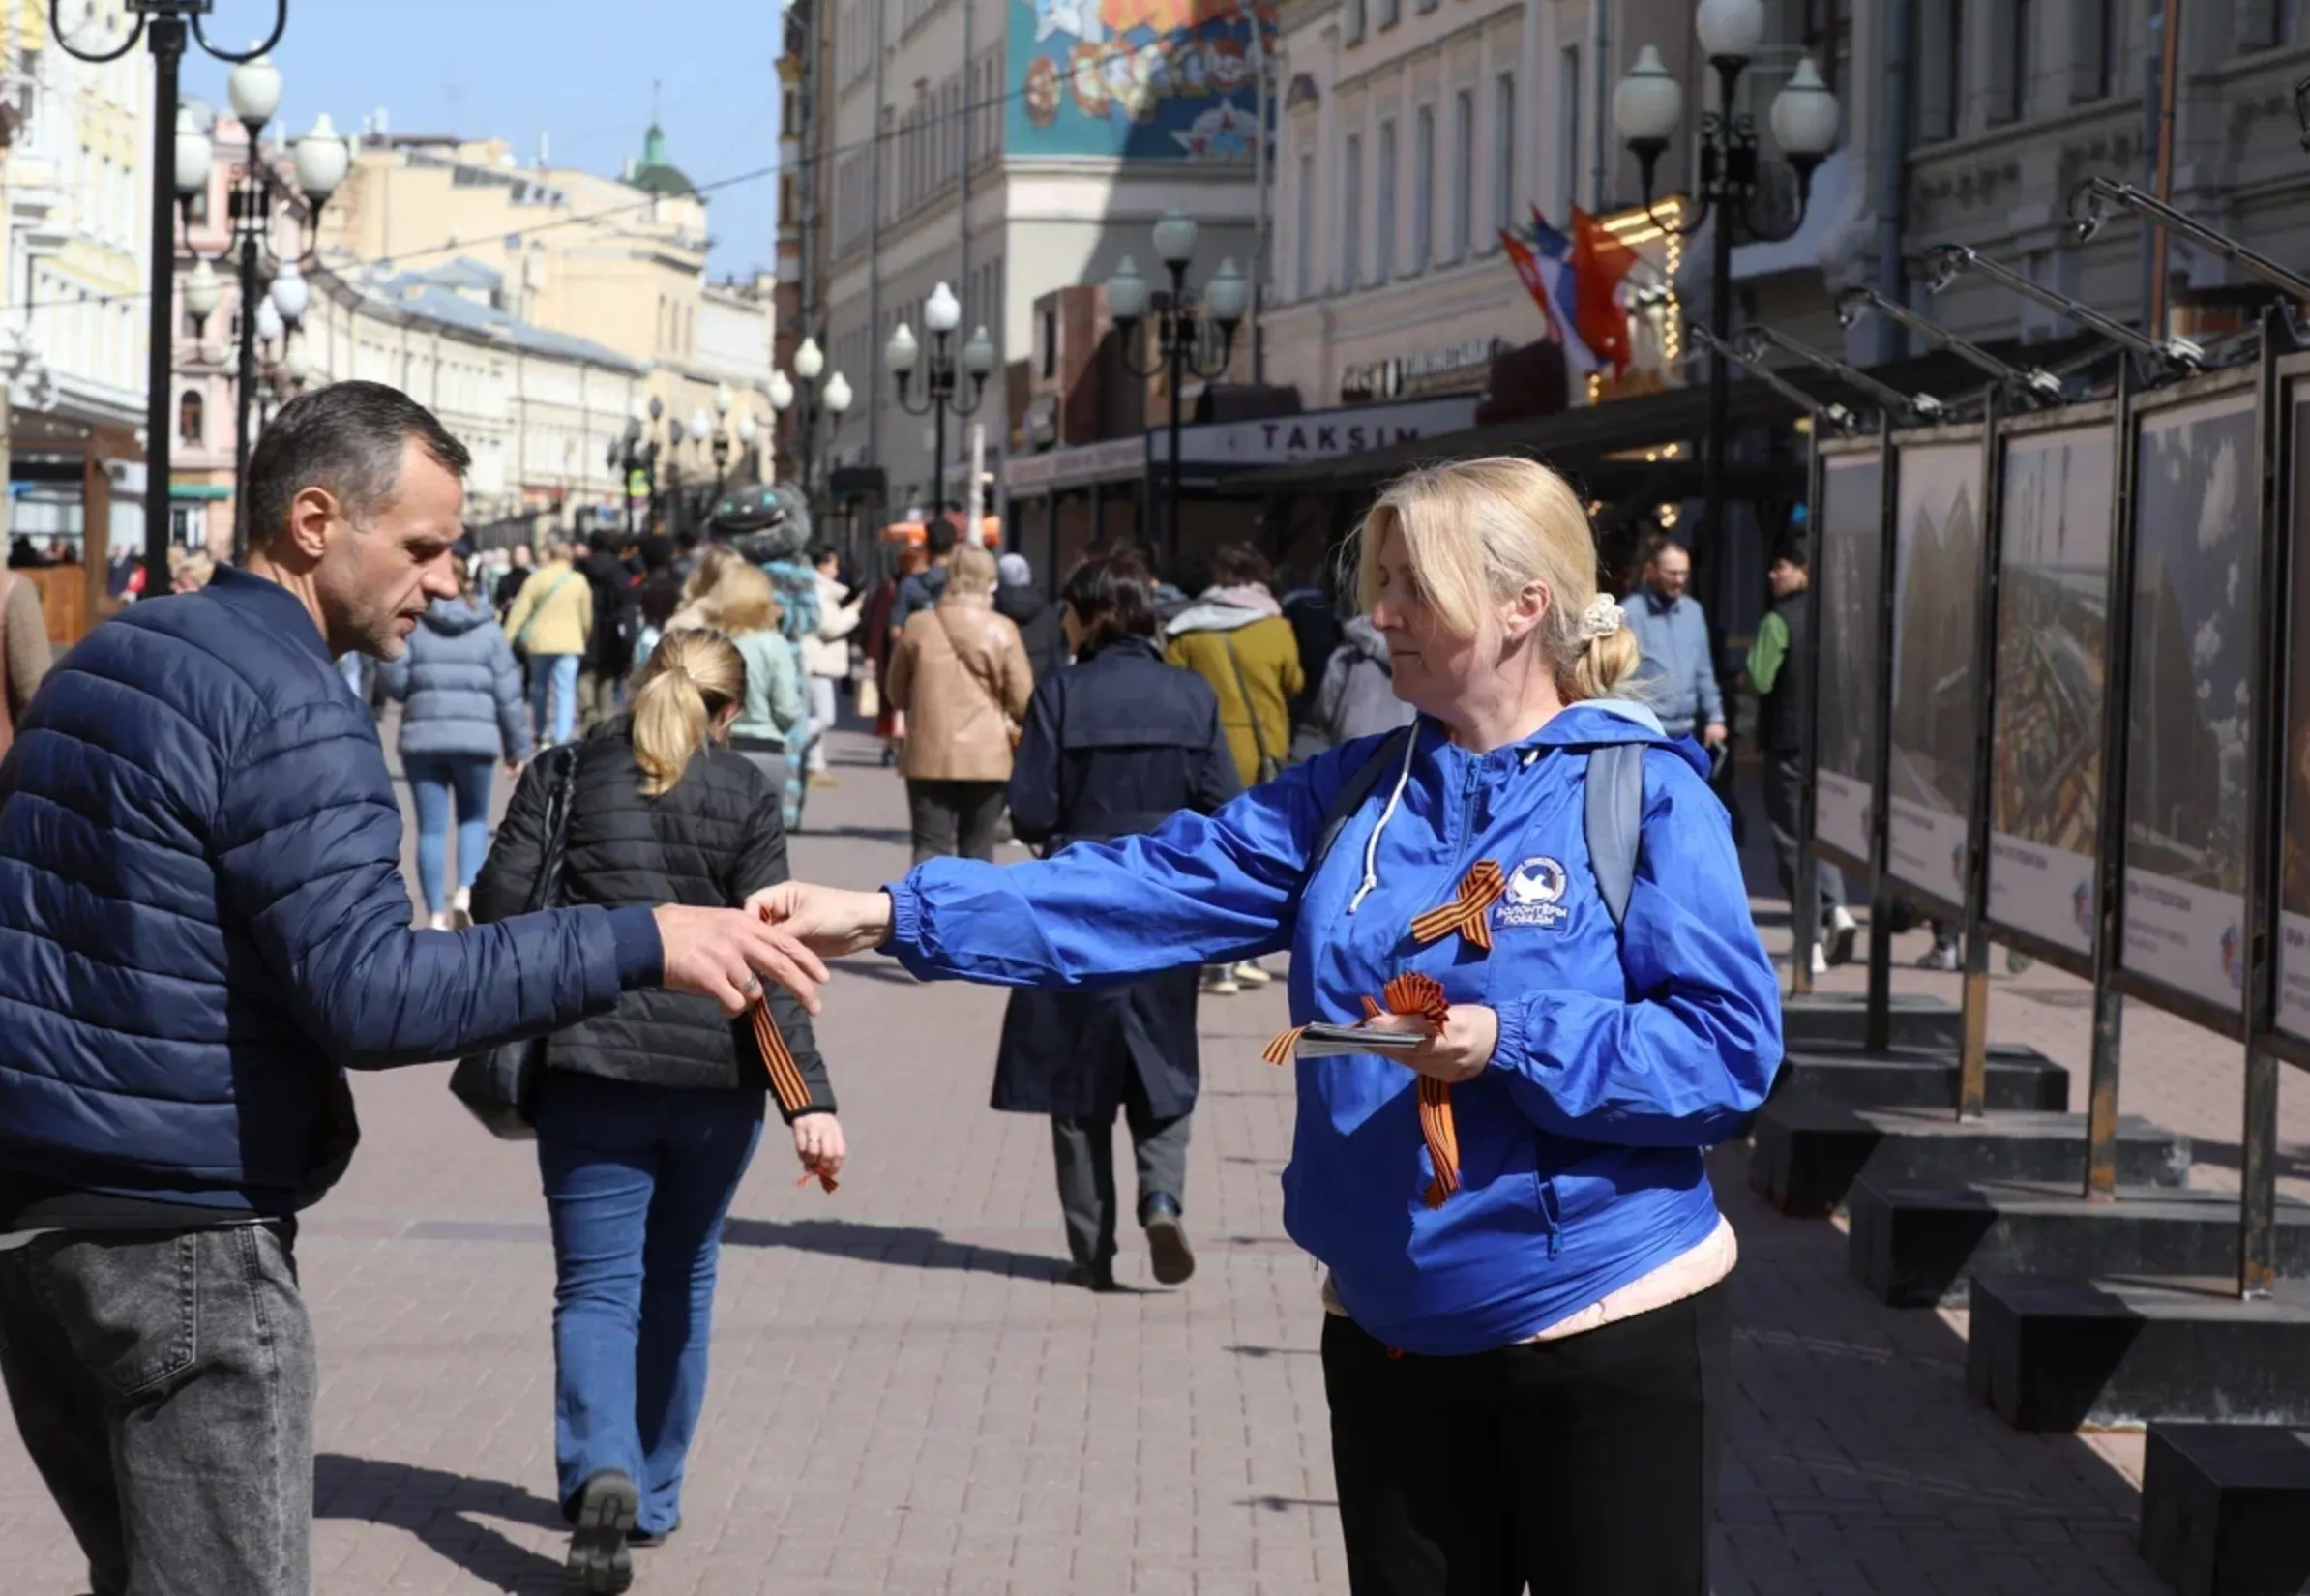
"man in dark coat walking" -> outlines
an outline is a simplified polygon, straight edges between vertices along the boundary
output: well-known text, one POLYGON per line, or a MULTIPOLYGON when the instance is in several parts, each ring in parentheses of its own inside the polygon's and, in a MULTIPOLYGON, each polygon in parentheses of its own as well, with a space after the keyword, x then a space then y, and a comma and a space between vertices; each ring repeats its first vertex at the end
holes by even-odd
POLYGON ((344 1171, 358 1136, 346 1073, 451 1058, 611 1011, 624 991, 664 986, 705 994, 739 1015, 768 977, 814 996, 824 967, 798 943, 733 909, 576 906, 456 933, 412 931, 398 801, 371 721, 332 662, 350 651, 396 660, 431 599, 454 596, 467 452, 428 410, 390 387, 351 381, 306 394, 282 407, 249 461, 251 556, 197 592, 141 602, 78 643, 42 684, 0 773, 0 1368, 22 1441, 89 1558, 93 1589, 309 1596, 315 1354, 293 1265, 294 1219, 344 1171))
POLYGON ((998 562, 998 586, 993 608, 1018 626, 1035 682, 1042 682, 1068 665, 1070 654, 1060 614, 1061 606, 1045 600, 1033 585, 1032 567, 1025 556, 1015 552, 1003 554, 998 562))
MULTIPOLYGON (((1128 1122, 1139 1174, 1139 1216, 1158 1283, 1184 1283, 1195 1267, 1181 1220, 1186 1150, 1200 1074, 1196 1020, 1199 971, 1192 965, 1115 988, 1082 991, 1019 990, 1008 1001, 992 1107, 1051 1115, 1059 1192, 1076 1284, 1112 1290, 1118 1219, 1111 1136, 1119 1108, 1128 1122)), ((1199 676, 1163 662, 1150 579, 1138 557, 1124 553, 1086 563, 1070 577, 1062 598, 1062 622, 1079 663, 1040 682, 1029 707, 1008 794, 1016 834, 1049 853, 1075 842, 1099 842, 1153 830, 1181 809, 1209 813, 1241 793, 1240 781, 1220 723, 1217 696, 1199 676)))

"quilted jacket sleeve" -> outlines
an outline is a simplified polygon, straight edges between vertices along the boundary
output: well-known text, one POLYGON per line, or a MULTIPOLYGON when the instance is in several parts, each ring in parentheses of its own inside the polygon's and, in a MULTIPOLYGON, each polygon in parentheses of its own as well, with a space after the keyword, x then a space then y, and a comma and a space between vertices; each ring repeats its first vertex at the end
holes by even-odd
POLYGON ((658 984, 662 955, 650 911, 585 907, 529 915, 458 933, 412 931, 410 901, 400 871, 401 818, 373 728, 349 697, 285 705, 263 719, 229 760, 211 832, 225 911, 250 936, 308 1034, 343 1067, 381 1068, 439 1060, 561 1027, 614 1007, 623 989, 658 984))

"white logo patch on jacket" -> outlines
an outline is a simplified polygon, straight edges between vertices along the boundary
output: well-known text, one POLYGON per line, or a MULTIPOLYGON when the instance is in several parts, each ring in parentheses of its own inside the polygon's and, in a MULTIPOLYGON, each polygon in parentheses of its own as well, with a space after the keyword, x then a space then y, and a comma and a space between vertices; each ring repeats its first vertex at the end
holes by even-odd
POLYGON ((1506 880, 1506 892, 1496 909, 1496 923, 1502 928, 1517 927, 1556 928, 1568 921, 1569 907, 1562 901, 1567 888, 1567 872, 1558 860, 1545 856, 1533 856, 1520 863, 1506 880))

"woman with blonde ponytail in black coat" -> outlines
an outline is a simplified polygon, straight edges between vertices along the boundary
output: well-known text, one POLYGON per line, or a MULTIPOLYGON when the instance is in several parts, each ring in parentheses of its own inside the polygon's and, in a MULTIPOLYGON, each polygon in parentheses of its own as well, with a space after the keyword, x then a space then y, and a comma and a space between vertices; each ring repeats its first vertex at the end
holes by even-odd
MULTIPOLYGON (((791 1059, 764 1060, 749 1021, 728 1021, 712 1001, 667 991, 636 992, 615 1011, 554 1035, 535 1110, 538 1153, 556 1256, 556 1444, 560 1499, 573 1527, 567 1588, 578 1593, 619 1593, 633 1580, 629 1547, 656 1544, 678 1526, 685 1461, 702 1404, 721 1228, 774 1097, 806 1172, 835 1173, 846 1151, 808 1016, 781 990, 768 1002, 791 1059)), ((788 878, 781 790, 725 740, 746 698, 746 665, 721 632, 680 629, 662 637, 636 685, 631 711, 536 760, 518 788, 472 900, 478 922, 519 915, 547 849, 546 818, 551 794, 566 779, 572 792, 558 893, 561 903, 741 905, 752 893, 788 878)))

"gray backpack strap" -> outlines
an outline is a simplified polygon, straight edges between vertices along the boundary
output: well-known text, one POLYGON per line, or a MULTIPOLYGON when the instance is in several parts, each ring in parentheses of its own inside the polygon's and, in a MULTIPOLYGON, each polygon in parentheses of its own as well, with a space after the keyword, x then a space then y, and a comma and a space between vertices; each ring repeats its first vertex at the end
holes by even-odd
POLYGON ((1604 904, 1616 931, 1623 924, 1632 890, 1641 840, 1644 808, 1643 770, 1646 743, 1616 743, 1594 748, 1588 755, 1584 799, 1584 829, 1593 871, 1604 904))
POLYGON ((1404 756, 1402 738, 1413 734, 1417 722, 1410 727, 1400 729, 1384 738, 1365 764, 1351 773, 1335 795, 1324 815, 1303 880, 1312 880, 1319 871, 1348 821, 1360 809, 1389 769, 1400 763, 1404 756))

